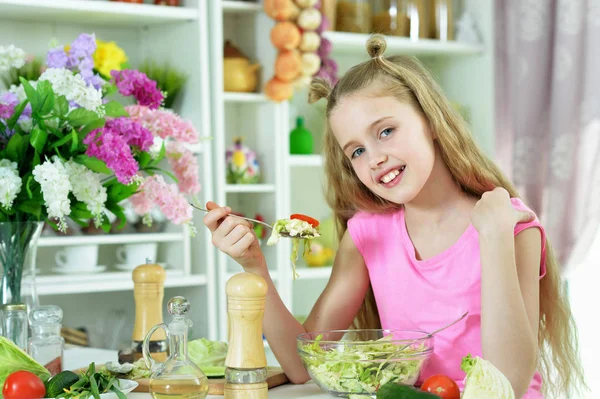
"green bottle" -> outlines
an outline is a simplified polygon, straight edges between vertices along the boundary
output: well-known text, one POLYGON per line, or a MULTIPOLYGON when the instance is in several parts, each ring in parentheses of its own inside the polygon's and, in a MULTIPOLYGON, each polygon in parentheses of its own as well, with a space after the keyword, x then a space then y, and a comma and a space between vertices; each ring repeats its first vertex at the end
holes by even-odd
POLYGON ((309 130, 304 127, 304 117, 297 117, 296 122, 296 127, 291 131, 290 136, 290 154, 313 154, 313 135, 309 130))

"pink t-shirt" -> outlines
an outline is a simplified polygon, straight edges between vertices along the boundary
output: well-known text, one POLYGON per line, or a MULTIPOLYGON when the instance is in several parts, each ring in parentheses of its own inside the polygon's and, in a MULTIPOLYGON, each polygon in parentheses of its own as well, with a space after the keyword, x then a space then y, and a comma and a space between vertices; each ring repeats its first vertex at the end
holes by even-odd
MULTIPOLYGON (((481 332, 481 267, 478 234, 472 224, 451 247, 431 258, 417 261, 414 248, 407 231, 404 216, 404 209, 390 213, 382 214, 357 213, 348 223, 348 231, 367 266, 383 329, 411 329, 431 332, 451 322, 468 310, 469 314, 464 320, 434 336, 434 354, 421 375, 419 384, 431 375, 444 374, 455 380, 462 390, 465 374, 460 368, 462 358, 468 354, 482 357, 481 332)), ((537 218, 533 222, 517 224, 514 230, 515 235, 529 227, 538 227, 542 234, 542 249, 540 269, 540 280, 545 274, 545 233, 537 218)), ((536 371, 524 399, 540 399, 541 377, 536 371)), ((511 199, 514 209, 529 210, 520 199, 511 199)))

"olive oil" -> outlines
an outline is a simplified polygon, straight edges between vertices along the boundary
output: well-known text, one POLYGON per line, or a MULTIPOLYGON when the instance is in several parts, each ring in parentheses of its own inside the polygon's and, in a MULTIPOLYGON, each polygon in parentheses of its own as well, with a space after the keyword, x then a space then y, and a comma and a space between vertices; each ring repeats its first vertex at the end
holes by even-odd
POLYGON ((150 384, 150 390, 151 394, 154 399, 204 399, 208 394, 208 385, 204 383, 201 378, 195 378, 191 379, 151 379, 150 384))

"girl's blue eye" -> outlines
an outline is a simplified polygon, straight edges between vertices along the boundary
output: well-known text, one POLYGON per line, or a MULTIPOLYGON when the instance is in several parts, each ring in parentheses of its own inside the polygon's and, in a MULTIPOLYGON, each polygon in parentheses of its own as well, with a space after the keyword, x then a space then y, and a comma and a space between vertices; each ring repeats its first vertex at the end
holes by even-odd
POLYGON ((364 148, 359 148, 355 150, 351 155, 351 157, 352 159, 360 155, 364 152, 364 148))
POLYGON ((392 128, 386 128, 380 133, 380 137, 386 137, 391 134, 393 133, 394 129, 392 128))

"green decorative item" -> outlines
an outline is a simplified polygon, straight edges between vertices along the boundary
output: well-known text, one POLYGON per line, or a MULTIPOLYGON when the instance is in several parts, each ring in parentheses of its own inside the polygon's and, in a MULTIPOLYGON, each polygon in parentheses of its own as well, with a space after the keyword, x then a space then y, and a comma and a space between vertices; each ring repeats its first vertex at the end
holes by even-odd
POLYGON ((304 117, 297 117, 296 122, 296 127, 291 131, 290 136, 290 154, 302 155, 311 154, 313 153, 313 136, 311 132, 304 127, 304 117))

